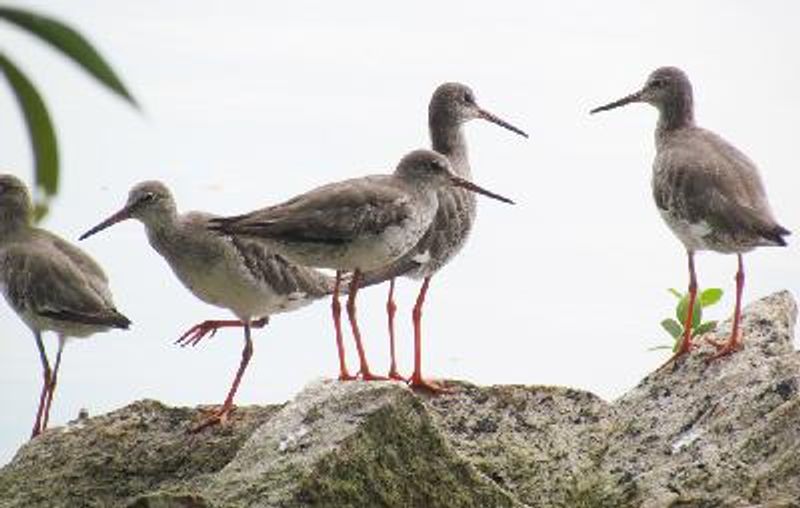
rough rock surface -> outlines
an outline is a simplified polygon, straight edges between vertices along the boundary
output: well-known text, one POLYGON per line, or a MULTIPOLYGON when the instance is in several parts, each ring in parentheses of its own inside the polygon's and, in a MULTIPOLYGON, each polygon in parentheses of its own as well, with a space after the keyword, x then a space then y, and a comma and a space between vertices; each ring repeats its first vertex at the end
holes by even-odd
POLYGON ((434 397, 415 394, 399 384, 318 382, 307 387, 293 401, 281 406, 239 408, 228 425, 195 435, 186 432, 200 416, 196 409, 166 407, 155 401, 140 401, 111 413, 51 430, 21 448, 12 462, 0 470, 0 507, 121 507, 146 508, 277 507, 628 507, 800 506, 800 359, 792 344, 796 307, 791 295, 783 291, 747 307, 744 321, 745 349, 729 358, 707 364, 707 345, 677 364, 651 374, 625 396, 610 404, 587 392, 558 387, 516 386, 479 387, 458 381, 452 394, 434 397))

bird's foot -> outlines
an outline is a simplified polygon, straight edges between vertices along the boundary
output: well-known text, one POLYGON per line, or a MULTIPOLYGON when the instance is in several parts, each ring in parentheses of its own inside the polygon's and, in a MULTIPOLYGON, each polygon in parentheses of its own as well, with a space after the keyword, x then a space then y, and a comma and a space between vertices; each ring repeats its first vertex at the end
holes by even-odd
POLYGON ((190 433, 198 433, 209 427, 220 425, 225 425, 232 413, 236 410, 236 406, 232 404, 225 404, 216 410, 211 410, 210 415, 205 417, 201 422, 190 429, 190 433))
POLYGON ((683 342, 678 350, 663 364, 655 371, 660 372, 667 369, 669 367, 677 364, 677 361, 690 353, 693 349, 697 349, 699 346, 692 342, 683 342))
POLYGON ((408 381, 408 386, 413 390, 422 391, 426 391, 432 394, 437 394, 452 393, 453 389, 447 387, 443 384, 423 379, 420 374, 414 373, 408 381))
POLYGON ((338 379, 340 381, 353 381, 358 379, 358 376, 350 374, 346 369, 342 369, 344 370, 341 370, 338 379))
POLYGON ((740 334, 733 335, 726 341, 717 341, 706 337, 705 342, 717 349, 717 352, 708 358, 706 361, 708 363, 741 350, 743 347, 740 334))
POLYGON ((183 347, 190 346, 196 346, 204 337, 213 337, 220 327, 218 323, 214 321, 205 321, 192 327, 187 331, 178 339, 173 343, 183 347))
POLYGON ((363 367, 359 370, 358 377, 363 381, 386 381, 390 378, 383 376, 374 374, 367 368, 363 367))
POLYGON ((407 378, 399 374, 399 373, 396 369, 392 368, 389 372, 388 375, 388 379, 390 380, 404 382, 408 382, 410 378, 407 378))

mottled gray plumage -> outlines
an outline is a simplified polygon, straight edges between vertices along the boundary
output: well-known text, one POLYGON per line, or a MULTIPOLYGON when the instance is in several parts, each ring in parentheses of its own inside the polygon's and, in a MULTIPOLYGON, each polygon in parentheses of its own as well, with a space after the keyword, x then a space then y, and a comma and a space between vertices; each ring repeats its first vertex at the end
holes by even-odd
MULTIPOLYGON (((305 265, 347 271, 375 269, 386 265, 407 252, 425 232, 433 219, 438 206, 437 191, 447 186, 468 184, 451 173, 450 165, 445 157, 427 150, 417 150, 405 156, 392 175, 373 175, 325 185, 280 204, 239 216, 212 220, 213 229, 228 234, 258 239, 295 262, 305 265)), ((471 190, 498 197, 469 184, 471 190)))
POLYGON ((162 182, 147 181, 133 186, 123 209, 82 235, 83 239, 123 220, 134 218, 144 223, 149 243, 164 258, 183 285, 204 302, 230 310, 240 321, 208 320, 193 327, 177 341, 182 344, 196 344, 205 336, 223 327, 243 327, 245 339, 241 362, 227 397, 219 410, 193 430, 200 430, 211 425, 224 422, 232 410, 235 393, 253 353, 251 328, 264 326, 269 316, 299 308, 331 293, 334 281, 316 270, 291 263, 262 244, 243 238, 224 237, 209 231, 209 225, 216 216, 201 212, 178 213, 172 194, 162 182))
MULTIPOLYGON (((402 379, 396 368, 395 351, 394 316, 397 309, 393 299, 395 277, 403 275, 413 278, 424 278, 412 315, 414 324, 415 344, 415 368, 410 380, 410 386, 438 390, 436 386, 423 380, 420 372, 421 322, 422 307, 431 277, 457 254, 465 244, 473 225, 476 213, 476 203, 474 195, 459 188, 441 188, 437 193, 438 208, 431 225, 415 246, 403 256, 390 265, 365 273, 363 279, 364 286, 391 280, 387 305, 389 325, 391 363, 389 377, 395 379, 402 379)), ((472 119, 484 119, 526 137, 526 133, 478 106, 474 94, 470 88, 460 83, 444 83, 436 89, 429 104, 429 130, 433 149, 447 158, 456 174, 465 179, 471 179, 471 173, 466 140, 462 125, 472 119)))
POLYGON ((745 154, 716 134, 696 125, 694 119, 692 87, 685 73, 675 67, 662 67, 652 73, 641 91, 593 111, 597 112, 633 102, 646 102, 656 107, 660 114, 655 134, 656 156, 653 166, 652 188, 656 204, 664 220, 689 251, 710 250, 725 253, 742 253, 763 245, 785 245, 783 237, 790 232, 777 223, 771 210, 756 166, 745 154))
POLYGON ((164 258, 183 285, 204 302, 228 309, 242 321, 292 310, 310 303, 329 294, 332 289, 332 279, 315 270, 290 263, 284 258, 268 249, 262 244, 245 239, 225 237, 209 232, 209 223, 217 216, 196 211, 179 214, 170 190, 162 183, 157 181, 145 181, 133 187, 122 210, 83 235, 83 239, 122 220, 134 218, 144 223, 149 244, 164 258))
MULTIPOLYGON (((476 215, 476 199, 472 193, 456 187, 443 187, 437 193, 438 207, 433 222, 415 246, 393 264, 364 274, 364 284, 373 284, 403 275, 417 279, 430 276, 447 264, 464 246, 470 234, 476 215)), ((433 150, 447 157, 455 174, 470 181, 472 176, 465 133, 463 129, 464 124, 475 119, 482 119, 494 123, 525 137, 526 133, 478 106, 473 92, 468 86, 458 83, 445 83, 437 87, 431 98, 428 110, 429 133, 433 150)))
POLYGON ((362 271, 378 269, 396 260, 414 246, 429 227, 438 207, 437 191, 447 186, 457 186, 507 202, 511 201, 483 189, 453 173, 449 161, 443 155, 427 150, 417 150, 404 156, 393 174, 368 176, 325 185, 283 203, 240 216, 212 220, 212 229, 225 234, 256 239, 295 262, 305 265, 337 270, 332 305, 340 365, 340 380, 353 379, 347 370, 341 330, 338 296, 339 280, 344 271, 353 271, 347 307, 350 322, 360 359, 359 375, 366 380, 380 378, 370 373, 356 320, 355 300, 362 271))
POLYGON ((694 263, 694 252, 704 250, 737 254, 736 301, 731 335, 725 343, 712 342, 719 349, 713 360, 742 348, 739 333, 742 295, 745 277, 742 254, 760 246, 786 246, 784 236, 791 234, 775 220, 756 166, 747 156, 716 134, 695 125, 692 86, 685 73, 674 67, 662 67, 651 73, 642 89, 619 100, 592 110, 592 114, 636 102, 648 103, 659 109, 659 119, 655 133, 656 155, 653 167, 652 188, 655 201, 662 218, 686 248, 690 278, 688 309, 682 342, 672 360, 692 350, 692 314, 698 289, 694 263))
POLYGON ((56 369, 51 380, 50 368, 41 339, 41 332, 52 331, 59 335, 59 360, 65 341, 71 337, 84 337, 113 328, 127 328, 132 323, 115 308, 105 274, 98 264, 81 250, 49 232, 32 225, 32 205, 28 191, 22 182, 12 175, 0 175, 0 287, 7 302, 33 332, 39 349, 45 375, 42 399, 33 435, 45 429, 49 405, 55 386, 56 369), (38 422, 43 416, 45 424, 38 422))

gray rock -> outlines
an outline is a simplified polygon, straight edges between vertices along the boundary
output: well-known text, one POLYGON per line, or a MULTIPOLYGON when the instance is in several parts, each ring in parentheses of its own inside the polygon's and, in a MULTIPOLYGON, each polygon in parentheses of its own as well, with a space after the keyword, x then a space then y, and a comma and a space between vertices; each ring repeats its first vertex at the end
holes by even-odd
MULTIPOLYGON (((614 404, 616 414, 602 470, 612 477, 619 490, 628 492, 629 505, 649 507, 676 506, 796 506, 800 496, 800 358, 792 343, 797 307, 789 292, 780 292, 746 307, 743 322, 744 350, 730 357, 706 364, 705 357, 712 352, 709 345, 673 367, 654 372, 614 404)), ((718 333, 722 339, 730 332, 730 322, 718 333)))
POLYGON ((746 348, 732 357, 707 364, 708 349, 702 349, 676 365, 651 374, 627 394, 610 405, 590 393, 558 387, 514 386, 481 387, 453 381, 454 393, 433 397, 413 393, 400 384, 321 381, 308 386, 292 401, 282 406, 238 408, 230 424, 195 435, 186 432, 201 416, 196 409, 166 407, 155 401, 139 401, 112 413, 53 429, 21 448, 11 463, 0 470, 0 507, 88 507, 125 506, 138 508, 287 507, 625 507, 800 506, 800 359, 792 344, 796 307, 791 295, 783 291, 747 307, 743 324, 746 348))

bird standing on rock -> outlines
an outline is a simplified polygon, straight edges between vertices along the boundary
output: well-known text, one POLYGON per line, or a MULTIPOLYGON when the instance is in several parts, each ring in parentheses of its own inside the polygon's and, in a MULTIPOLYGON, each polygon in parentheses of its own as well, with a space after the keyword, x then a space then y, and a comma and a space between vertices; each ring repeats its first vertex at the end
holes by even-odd
POLYGON ((365 380, 386 379, 372 373, 369 368, 356 319, 355 300, 362 272, 384 267, 410 250, 428 229, 438 209, 438 191, 451 185, 507 202, 512 201, 485 190, 454 174, 446 157, 428 150, 417 150, 405 155, 392 175, 375 175, 329 184, 296 197, 284 203, 234 217, 212 220, 212 229, 229 235, 256 239, 298 264, 337 270, 332 307, 340 365, 340 380, 352 379, 345 365, 338 296, 341 277, 344 271, 353 271, 347 305, 348 316, 360 359, 359 375, 365 380))
POLYGON ((56 387, 64 346, 69 338, 82 338, 114 328, 127 329, 132 322, 115 309, 105 274, 99 265, 85 253, 52 233, 32 225, 33 208, 28 190, 22 182, 13 175, 0 175, 0 287, 7 302, 33 332, 38 349, 43 370, 43 383, 31 438, 35 437, 47 428, 52 401, 56 387), (59 343, 54 366, 51 370, 42 338, 44 331, 53 331, 58 335, 59 343))
POLYGON ((760 246, 786 246, 784 237, 791 233, 775 221, 756 165, 744 154, 715 133, 697 126, 694 117, 692 86, 686 74, 676 67, 662 67, 652 72, 641 90, 609 104, 593 109, 591 114, 638 102, 649 103, 659 110, 659 118, 655 133, 656 149, 652 181, 653 196, 661 216, 687 250, 690 281, 688 311, 681 345, 671 361, 692 351, 691 326, 697 291, 694 258, 695 251, 707 250, 737 254, 738 268, 736 276, 736 301, 731 335, 725 343, 710 341, 718 350, 709 360, 716 359, 739 350, 742 346, 739 330, 742 294, 745 278, 742 254, 760 246))
MULTIPOLYGON (((432 276, 447 264, 465 245, 476 216, 476 200, 473 194, 462 189, 450 186, 441 188, 437 195, 439 204, 433 222, 414 248, 389 266, 364 275, 365 284, 373 284, 390 279, 390 285, 387 306, 391 361, 389 376, 394 379, 403 379, 396 369, 394 320, 396 309, 393 297, 396 276, 404 276, 423 280, 412 314, 414 331, 414 370, 409 380, 409 386, 436 392, 443 389, 440 385, 426 380, 422 377, 421 354, 422 333, 421 328, 422 309, 432 276)), ((463 125, 471 120, 480 119, 493 123, 527 138, 526 133, 479 106, 472 90, 464 84, 452 82, 440 85, 434 92, 429 103, 428 125, 433 150, 447 157, 455 174, 464 179, 471 179, 471 171, 463 125)))
POLYGON ((208 320, 192 327, 178 339, 177 343, 196 345, 209 333, 213 335, 219 329, 225 327, 243 327, 245 343, 239 368, 224 403, 208 418, 193 429, 197 431, 218 423, 224 423, 234 408, 234 397, 253 352, 251 329, 264 327, 271 315, 297 309, 330 294, 333 288, 333 280, 315 270, 295 265, 258 243, 239 238, 226 238, 208 231, 208 225, 215 216, 201 212, 178 213, 172 194, 162 182, 147 181, 134 186, 129 193, 126 205, 119 211, 81 236, 82 240, 123 220, 134 218, 143 223, 151 246, 163 256, 183 285, 204 302, 231 310, 238 320, 208 320))

